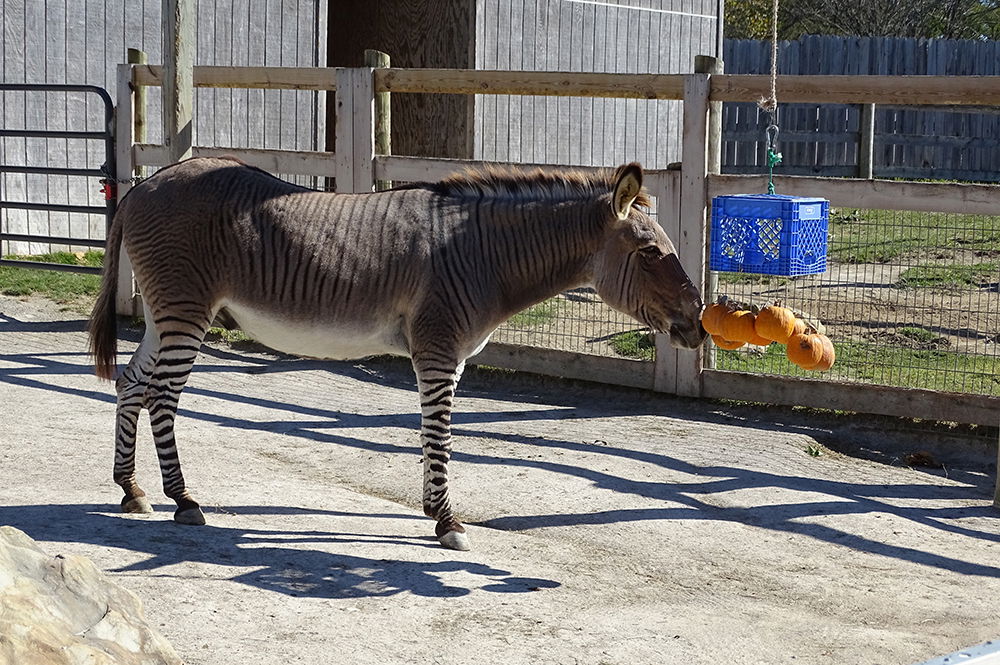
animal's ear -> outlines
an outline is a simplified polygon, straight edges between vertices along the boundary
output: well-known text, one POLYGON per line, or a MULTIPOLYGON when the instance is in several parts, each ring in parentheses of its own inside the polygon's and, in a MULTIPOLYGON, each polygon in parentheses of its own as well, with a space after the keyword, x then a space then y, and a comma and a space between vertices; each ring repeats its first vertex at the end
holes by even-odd
POLYGON ((631 206, 640 193, 642 186, 642 168, 638 163, 634 162, 619 167, 615 175, 615 183, 612 200, 612 206, 619 221, 627 219, 631 206))

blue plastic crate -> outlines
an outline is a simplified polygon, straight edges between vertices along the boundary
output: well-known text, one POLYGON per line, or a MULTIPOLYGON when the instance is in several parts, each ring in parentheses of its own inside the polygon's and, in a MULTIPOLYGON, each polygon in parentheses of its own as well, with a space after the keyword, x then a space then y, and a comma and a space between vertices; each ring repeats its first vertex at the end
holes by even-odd
POLYGON ((761 194, 720 196, 713 199, 712 209, 710 269, 715 271, 738 272, 791 276, 825 273, 826 267, 829 204, 826 199, 761 194))

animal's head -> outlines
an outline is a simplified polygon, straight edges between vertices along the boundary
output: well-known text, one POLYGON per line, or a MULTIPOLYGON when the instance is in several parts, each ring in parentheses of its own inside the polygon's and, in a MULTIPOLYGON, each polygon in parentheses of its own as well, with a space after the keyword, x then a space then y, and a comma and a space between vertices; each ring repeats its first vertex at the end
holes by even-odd
POLYGON ((674 347, 695 348, 702 344, 706 336, 700 320, 703 304, 700 293, 683 269, 676 255, 675 247, 659 225, 637 206, 648 202, 642 189, 642 169, 636 162, 620 167, 614 176, 603 247, 595 254, 593 268, 594 286, 601 298, 612 307, 633 317, 657 331, 669 334, 674 347))

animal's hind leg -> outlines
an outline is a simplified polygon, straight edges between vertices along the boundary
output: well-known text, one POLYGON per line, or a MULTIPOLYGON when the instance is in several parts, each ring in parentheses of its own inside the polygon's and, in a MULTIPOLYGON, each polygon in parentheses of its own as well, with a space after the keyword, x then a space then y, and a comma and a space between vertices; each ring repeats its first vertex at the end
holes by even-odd
POLYGON ((128 513, 151 513, 152 509, 145 493, 137 483, 135 473, 135 452, 138 416, 145 402, 145 396, 158 351, 159 340, 147 311, 147 327, 145 336, 123 372, 116 380, 117 401, 115 439, 114 481, 122 487, 124 494, 121 504, 122 511, 128 513))
POLYGON ((162 316, 155 320, 159 334, 160 346, 145 395, 145 405, 149 412, 150 423, 159 461, 165 494, 177 503, 174 518, 178 523, 200 525, 206 522, 199 505, 191 496, 186 487, 182 472, 174 434, 174 424, 179 398, 188 378, 212 318, 207 312, 199 315, 185 313, 181 316, 162 316))

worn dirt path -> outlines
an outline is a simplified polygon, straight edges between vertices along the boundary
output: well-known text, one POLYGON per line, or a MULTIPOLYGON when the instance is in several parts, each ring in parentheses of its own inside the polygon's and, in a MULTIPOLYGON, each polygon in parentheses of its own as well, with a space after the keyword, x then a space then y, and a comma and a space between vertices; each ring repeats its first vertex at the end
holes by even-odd
POLYGON ((161 495, 149 431, 141 426, 140 475, 158 510, 151 519, 117 514, 119 490, 111 481, 113 396, 89 371, 81 319, 42 302, 0 299, 0 521, 27 531, 49 551, 84 554, 143 599, 147 613, 190 665, 449 663, 733 664, 767 663, 907 664, 1000 636, 1000 515, 990 506, 995 458, 987 446, 938 446, 917 428, 887 432, 881 423, 778 410, 770 411, 470 369, 458 401, 453 491, 461 515, 470 523, 473 552, 440 549, 419 509, 420 460, 413 379, 405 362, 326 363, 280 358, 215 346, 203 356, 182 401, 177 433, 186 475, 210 522, 203 528, 176 526, 161 495), (905 452, 925 448, 946 462, 946 472, 902 467, 905 452), (862 450, 884 462, 836 453, 862 450))

